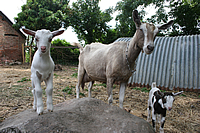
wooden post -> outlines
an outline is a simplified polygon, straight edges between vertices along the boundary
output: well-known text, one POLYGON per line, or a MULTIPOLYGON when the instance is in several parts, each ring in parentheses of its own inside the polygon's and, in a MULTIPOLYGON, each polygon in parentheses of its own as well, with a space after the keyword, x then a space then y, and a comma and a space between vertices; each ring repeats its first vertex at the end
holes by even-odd
POLYGON ((30 55, 29 59, 30 57, 30 66, 32 64, 31 60, 32 62, 32 46, 30 45, 29 49, 30 55))
POLYGON ((24 50, 24 42, 22 45, 22 52, 23 64, 25 63, 25 59, 24 50))

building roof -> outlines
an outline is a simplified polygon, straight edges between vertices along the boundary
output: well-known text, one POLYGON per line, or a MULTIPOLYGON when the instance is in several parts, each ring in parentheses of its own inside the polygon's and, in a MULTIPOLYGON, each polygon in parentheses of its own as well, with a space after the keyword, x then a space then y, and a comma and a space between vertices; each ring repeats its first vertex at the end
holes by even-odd
MULTIPOLYGON (((5 20, 8 24, 10 24, 12 27, 13 24, 10 20, 2 11, 0 11, 0 16, 2 16, 2 20, 5 20)), ((26 38, 26 36, 20 30, 17 30, 15 29, 23 38, 26 38)), ((14 28, 13 29, 14 29, 14 28)))

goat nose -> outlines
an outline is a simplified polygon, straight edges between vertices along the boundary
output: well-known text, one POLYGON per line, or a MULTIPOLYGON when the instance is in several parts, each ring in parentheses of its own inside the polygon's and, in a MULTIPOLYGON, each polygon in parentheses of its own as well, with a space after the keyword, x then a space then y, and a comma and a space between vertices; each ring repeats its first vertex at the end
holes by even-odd
POLYGON ((45 46, 41 46, 41 50, 46 50, 46 47, 45 46))
POLYGON ((168 107, 169 112, 172 108, 170 107, 168 107))
POLYGON ((147 48, 151 51, 155 50, 154 49, 154 46, 148 45, 147 48))

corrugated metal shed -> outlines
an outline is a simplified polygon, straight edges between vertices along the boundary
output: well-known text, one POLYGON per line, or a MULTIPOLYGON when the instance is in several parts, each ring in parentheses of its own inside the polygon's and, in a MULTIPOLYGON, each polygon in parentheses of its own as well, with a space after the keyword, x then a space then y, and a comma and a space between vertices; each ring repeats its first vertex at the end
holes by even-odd
MULTIPOLYGON (((141 52, 137 60, 136 72, 130 77, 129 81, 129 85, 136 86, 145 87, 143 86, 150 87, 151 83, 155 81, 159 87, 164 90, 169 90, 175 89, 173 90, 196 91, 200 92, 200 39, 200 35, 193 35, 189 36, 166 37, 156 37, 154 42, 155 48, 152 54, 147 55, 141 52)), ((119 38, 114 42, 123 41, 128 42, 132 38, 119 38)))

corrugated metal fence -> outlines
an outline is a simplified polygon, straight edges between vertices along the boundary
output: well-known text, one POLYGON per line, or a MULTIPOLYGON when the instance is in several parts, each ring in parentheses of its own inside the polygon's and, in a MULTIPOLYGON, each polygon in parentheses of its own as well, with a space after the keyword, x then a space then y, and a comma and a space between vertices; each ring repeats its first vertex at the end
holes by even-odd
MULTIPOLYGON (((155 81, 159 87, 164 90, 177 90, 192 91, 199 92, 200 90, 200 35, 193 35, 189 36, 166 37, 156 37, 154 42, 155 48, 152 54, 148 55, 141 52, 137 60, 136 72, 130 77, 129 81, 129 85, 136 86, 145 87, 150 87, 151 83, 155 81)), ((123 41, 128 42, 132 38, 119 38, 114 42, 123 41)))

